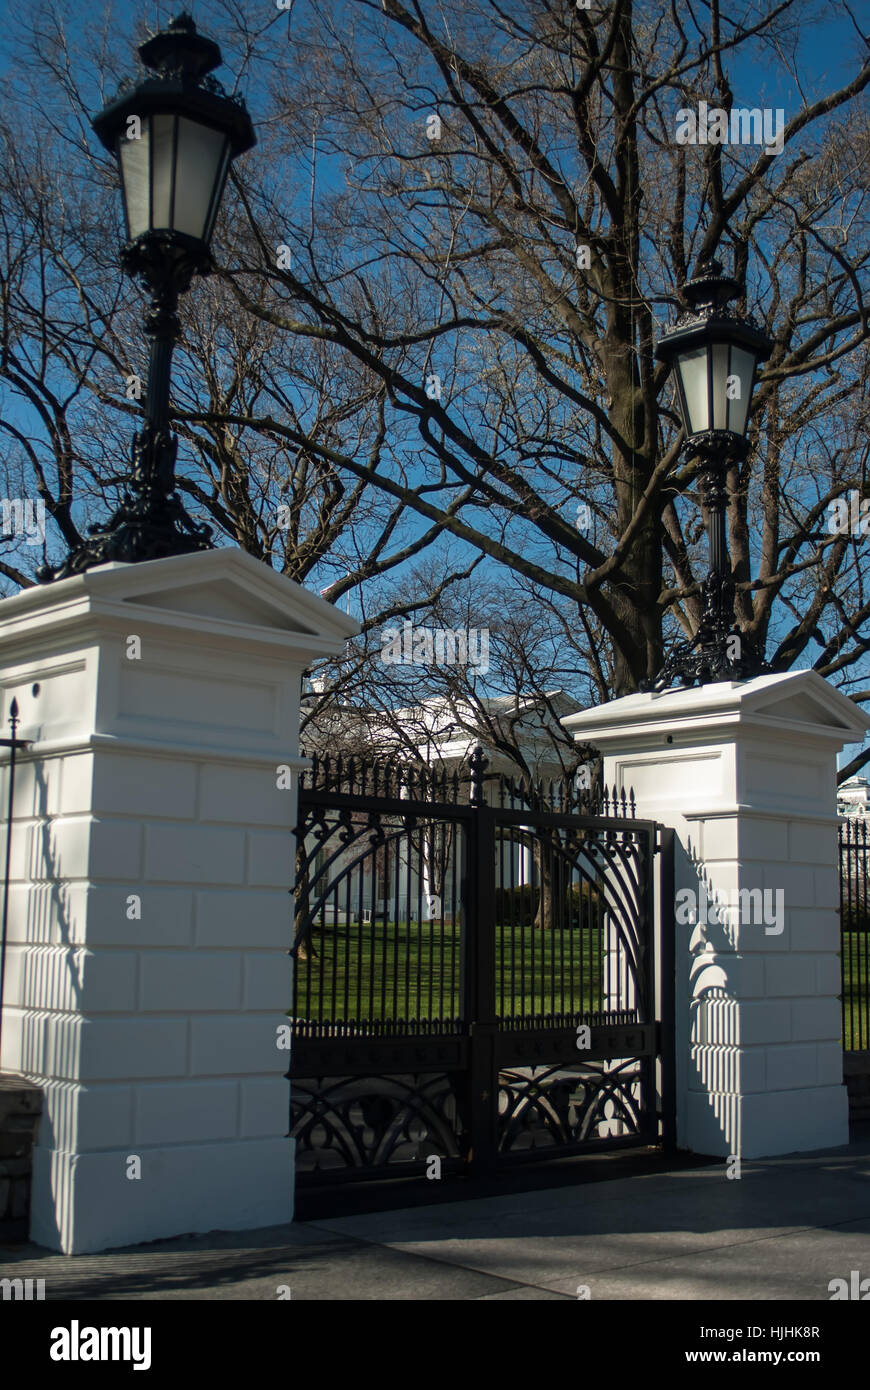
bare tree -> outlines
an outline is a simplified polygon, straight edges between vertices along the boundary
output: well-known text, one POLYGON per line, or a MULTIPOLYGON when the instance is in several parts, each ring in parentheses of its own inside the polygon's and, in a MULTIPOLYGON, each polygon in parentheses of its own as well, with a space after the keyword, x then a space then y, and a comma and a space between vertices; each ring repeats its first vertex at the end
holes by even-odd
MULTIPOLYGON (((753 401, 750 460, 732 471, 729 526, 739 622, 748 640, 767 640, 775 670, 811 656, 822 674, 837 674, 844 644, 861 655, 862 608, 838 609, 838 591, 850 592, 849 543, 824 531, 827 503, 860 482, 866 420, 834 459, 806 461, 807 448, 833 413, 861 395, 866 341, 866 116, 859 102, 870 76, 866 62, 843 87, 797 99, 783 126, 783 147, 676 143, 676 113, 706 100, 732 111, 729 66, 754 56, 788 74, 787 50, 796 27, 813 23, 814 9, 795 0, 724 11, 714 2, 701 29, 691 9, 617 3, 587 12, 554 0, 516 6, 355 1, 337 7, 310 4, 297 31, 311 61, 276 69, 273 94, 288 131, 317 122, 319 146, 343 164, 346 185, 331 208, 349 222, 344 258, 306 247, 296 271, 279 276, 255 266, 230 277, 241 304, 295 336, 315 336, 364 365, 382 384, 391 457, 380 460, 376 485, 539 588, 564 597, 607 634, 612 687, 624 694, 658 669, 671 634, 698 626, 701 525, 694 490, 700 460, 680 460, 676 414, 663 398, 665 369, 652 357, 657 315, 680 303, 678 289, 694 260, 721 250, 748 286, 742 310, 755 310, 776 344, 753 401), (420 450, 420 472, 409 479, 404 459, 411 446, 420 450), (585 532, 574 523, 580 509, 590 518, 585 532)), ((250 188, 245 196, 253 227, 263 226, 267 213, 250 188)), ((366 464, 333 452, 336 467, 367 477, 366 464)), ((271 224, 260 241, 265 259, 276 232, 271 224)))
MULTIPOLYGON (((94 87, 85 48, 71 37, 60 7, 42 5, 13 28, 11 47, 16 59, 3 78, 0 145, 0 473, 6 498, 39 499, 50 525, 39 544, 20 527, 3 538, 0 571, 13 587, 31 585, 39 565, 80 544, 88 524, 105 519, 120 499, 145 386, 147 342, 141 327, 146 303, 142 291, 120 275, 118 253, 122 232, 117 170, 89 132, 87 114, 107 98, 130 63, 131 36, 105 25, 98 57, 102 85, 94 87)), ((213 525, 219 543, 228 539, 300 582, 341 574, 351 584, 363 555, 369 570, 386 575, 427 542, 405 535, 403 503, 336 469, 314 443, 351 452, 370 448, 379 413, 378 388, 351 359, 338 359, 314 339, 294 342, 262 318, 239 314, 235 298, 219 275, 198 283, 182 302, 184 330, 173 375, 173 423, 182 440, 178 485, 192 513, 213 525), (257 415, 256 431, 232 425, 230 412, 257 415), (271 417, 293 424, 295 440, 268 427, 271 417)), ((244 219, 233 221, 232 198, 214 250, 230 264, 251 242, 244 219)), ((246 40, 231 34, 229 56, 244 65, 246 40)))
MULTIPOLYGON (((677 417, 652 347, 662 324, 681 304, 679 288, 698 259, 718 252, 747 287, 739 310, 755 313, 776 345, 754 395, 748 462, 731 470, 728 527, 739 626, 779 670, 808 663, 860 701, 870 698, 861 537, 831 530, 829 504, 853 492, 867 498, 867 183, 866 44, 855 42, 851 75, 836 88, 794 66, 795 36, 818 23, 852 25, 848 4, 755 0, 662 6, 622 0, 584 10, 564 0, 300 0, 286 13, 224 0, 202 0, 197 21, 220 39, 233 82, 249 94, 261 143, 235 170, 216 244, 217 274, 190 296, 173 413, 186 450, 180 485, 201 519, 291 576, 321 585, 330 599, 356 594, 370 646, 385 622, 431 611, 455 584, 407 585, 423 558, 458 546, 458 573, 527 596, 560 627, 583 699, 626 693, 658 669, 672 640, 697 628, 706 551, 696 485, 701 461, 681 454, 677 417), (729 113, 769 105, 758 70, 788 86, 781 150, 758 143, 681 144, 677 116, 705 101, 729 113)), ((117 175, 89 136, 86 118, 127 67, 131 36, 104 25, 91 61, 70 42, 60 11, 39 5, 14 43, 21 60, 4 80, 0 304, 3 338, 0 378, 21 409, 2 412, 8 484, 37 490, 65 543, 117 497, 135 410, 125 384, 142 359, 137 292, 117 278, 117 175)), ((2 572, 25 584, 32 553, 17 545, 2 572)), ((533 693, 547 692, 546 669, 523 673, 533 693)), ((359 674, 354 654, 343 670, 349 691, 359 674)))

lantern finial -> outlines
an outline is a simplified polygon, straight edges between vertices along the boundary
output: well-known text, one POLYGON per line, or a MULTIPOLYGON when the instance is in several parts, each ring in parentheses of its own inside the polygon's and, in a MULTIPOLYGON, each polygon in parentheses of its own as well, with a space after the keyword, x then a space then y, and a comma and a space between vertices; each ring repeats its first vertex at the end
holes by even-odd
POLYGON ((712 256, 699 259, 693 276, 683 286, 683 294, 696 312, 719 311, 732 300, 740 295, 742 288, 739 282, 734 278, 724 274, 721 262, 712 256))
POLYGON ((138 51, 143 64, 165 78, 176 76, 196 81, 223 63, 220 48, 215 42, 197 33, 195 23, 189 13, 183 11, 163 29, 140 45, 138 51))

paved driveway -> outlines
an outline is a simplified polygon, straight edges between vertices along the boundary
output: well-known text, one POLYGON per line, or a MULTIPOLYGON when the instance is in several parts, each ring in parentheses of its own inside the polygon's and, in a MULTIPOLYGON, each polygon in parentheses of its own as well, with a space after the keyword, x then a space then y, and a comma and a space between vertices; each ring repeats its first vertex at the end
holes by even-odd
POLYGON ((260 1300, 291 1296, 293 1300, 574 1299, 587 1288, 591 1300, 664 1299, 830 1300, 829 1282, 856 1270, 870 1278, 870 1134, 866 1132, 848 1147, 824 1153, 744 1163, 740 1180, 728 1179, 719 1164, 390 1212, 330 1218, 250 1232, 213 1233, 152 1243, 93 1256, 58 1257, 33 1246, 0 1248, 0 1276, 46 1279, 46 1299, 125 1300, 229 1299, 260 1300))

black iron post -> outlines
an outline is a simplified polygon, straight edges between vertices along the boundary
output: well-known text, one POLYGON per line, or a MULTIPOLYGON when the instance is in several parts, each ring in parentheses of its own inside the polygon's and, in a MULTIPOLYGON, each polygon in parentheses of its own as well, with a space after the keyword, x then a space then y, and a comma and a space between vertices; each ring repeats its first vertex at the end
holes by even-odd
POLYGON ((31 740, 17 740, 16 733, 19 721, 19 709, 16 698, 13 698, 10 708, 11 739, 0 739, 0 747, 9 747, 10 751, 8 796, 7 801, 7 825, 2 926, 0 933, 0 1058, 2 1058, 2 1028, 9 899, 11 868, 11 851, 14 808, 14 790, 17 749, 29 747, 31 740))
POLYGON ((196 268, 192 258, 180 256, 162 258, 160 242, 146 256, 140 248, 126 248, 122 254, 123 265, 143 277, 151 292, 151 303, 143 324, 151 343, 143 428, 133 436, 131 470, 120 506, 107 523, 90 526, 91 538, 75 549, 57 569, 42 569, 37 576, 42 583, 65 578, 111 560, 133 563, 212 548, 212 527, 194 522, 186 512, 175 485, 175 465, 178 440, 168 427, 172 353, 181 331, 177 311, 180 294, 188 288, 196 268))
POLYGON ((470 967, 466 973, 464 1003, 469 1024, 469 1091, 470 1169, 477 1175, 489 1173, 495 1169, 498 1149, 498 1069, 496 1061, 496 1043, 498 1028, 496 1013, 495 870, 496 855, 495 816, 485 797, 484 776, 488 760, 478 743, 469 758, 471 780, 469 802, 474 812, 468 823, 470 846, 470 874, 464 889, 470 909, 464 919, 466 939, 463 944, 470 967))
POLYGON ((702 443, 693 440, 693 448, 704 457, 704 470, 701 476, 702 498, 707 515, 706 528, 709 559, 709 568, 701 586, 703 612, 694 639, 677 643, 656 678, 646 688, 661 691, 678 681, 685 686, 728 680, 744 680, 764 673, 769 669, 754 645, 736 624, 734 614, 735 587, 731 575, 726 536, 726 522, 728 505, 727 472, 734 455, 729 442, 712 438, 702 443))
POLYGON ((659 955, 657 965, 660 983, 660 1005, 658 1049, 661 1060, 661 1142, 666 1153, 676 1149, 676 1064, 675 1041, 676 1036, 675 941, 675 832, 671 827, 659 826, 657 834, 659 838, 658 916, 657 931, 653 926, 653 951, 657 946, 659 955))

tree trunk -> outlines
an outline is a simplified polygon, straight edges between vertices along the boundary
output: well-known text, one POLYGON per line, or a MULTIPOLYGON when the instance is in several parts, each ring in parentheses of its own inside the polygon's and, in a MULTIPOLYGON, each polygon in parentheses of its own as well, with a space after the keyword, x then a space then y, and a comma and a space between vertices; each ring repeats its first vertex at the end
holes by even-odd
POLYGON ((534 924, 534 930, 564 930, 568 922, 570 877, 569 868, 562 855, 553 851, 556 841, 554 831, 554 839, 549 843, 542 838, 537 842, 535 850, 540 893, 534 924))

